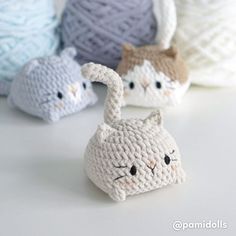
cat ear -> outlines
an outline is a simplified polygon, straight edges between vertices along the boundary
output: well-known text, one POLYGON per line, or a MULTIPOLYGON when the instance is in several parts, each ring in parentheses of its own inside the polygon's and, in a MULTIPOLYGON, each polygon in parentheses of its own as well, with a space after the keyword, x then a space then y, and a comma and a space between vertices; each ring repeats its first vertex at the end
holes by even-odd
POLYGON ((181 183, 185 182, 186 178, 186 174, 182 168, 183 167, 178 167, 181 168, 177 170, 176 173, 176 179, 175 183, 177 184, 181 184, 181 183))
POLYGON ((107 137, 113 133, 114 131, 115 133, 115 129, 114 129, 107 124, 106 123, 102 123, 104 124, 99 125, 97 130, 96 132, 96 136, 97 140, 99 143, 103 143, 107 137))
POLYGON ((35 59, 31 60, 27 65, 26 63, 25 70, 26 74, 27 74, 31 73, 34 69, 40 65, 40 63, 38 59, 35 59))
POLYGON ((161 126, 163 122, 162 121, 162 115, 160 111, 161 110, 157 110, 157 111, 152 112, 144 121, 145 124, 150 123, 154 124, 155 126, 155 124, 160 126, 160 124, 161 126))
POLYGON ((122 48, 122 56, 123 58, 128 56, 132 54, 135 50, 135 47, 131 44, 127 43, 123 45, 122 48))
POLYGON ((169 57, 173 57, 171 58, 176 59, 179 54, 179 52, 176 46, 171 46, 170 48, 164 51, 164 54, 168 56, 169 57))
POLYGON ((65 48, 60 54, 61 57, 65 57, 73 59, 76 55, 77 53, 76 49, 73 47, 67 47, 69 48, 65 48))

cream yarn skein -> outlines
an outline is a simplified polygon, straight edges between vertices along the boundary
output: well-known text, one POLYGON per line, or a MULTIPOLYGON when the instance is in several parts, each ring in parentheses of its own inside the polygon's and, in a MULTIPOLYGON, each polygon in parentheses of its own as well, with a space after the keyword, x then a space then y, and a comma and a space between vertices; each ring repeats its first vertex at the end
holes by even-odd
POLYGON ((182 54, 188 65, 190 70, 190 77, 193 83, 200 85, 211 86, 231 86, 236 85, 236 42, 235 38, 236 34, 236 16, 235 12, 236 6, 236 0, 175 0, 176 4, 178 24, 175 36, 175 40, 182 53, 182 54))

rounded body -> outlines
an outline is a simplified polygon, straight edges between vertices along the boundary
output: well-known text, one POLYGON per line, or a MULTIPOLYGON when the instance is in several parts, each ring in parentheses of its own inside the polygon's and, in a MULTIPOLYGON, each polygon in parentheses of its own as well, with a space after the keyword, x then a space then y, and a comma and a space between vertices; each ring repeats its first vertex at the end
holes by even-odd
POLYGON ((159 124, 153 121, 152 117, 145 120, 136 119, 122 120, 114 123, 110 126, 104 124, 98 128, 97 132, 91 139, 87 147, 85 154, 85 166, 88 177, 101 189, 105 192, 109 194, 111 198, 117 201, 122 201, 126 199, 126 196, 133 195, 157 189, 170 184, 180 183, 185 180, 185 174, 181 165, 180 154, 177 146, 174 140, 166 130, 159 124))

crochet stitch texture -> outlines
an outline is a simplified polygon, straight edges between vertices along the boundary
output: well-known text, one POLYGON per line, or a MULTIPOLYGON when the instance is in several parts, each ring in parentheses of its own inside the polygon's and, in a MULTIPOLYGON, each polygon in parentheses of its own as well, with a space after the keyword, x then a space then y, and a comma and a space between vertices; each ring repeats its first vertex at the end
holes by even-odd
POLYGON ((158 30, 156 37, 156 43, 161 47, 159 48, 165 49, 169 48, 176 29, 177 22, 176 9, 175 5, 174 0, 153 0, 153 9, 155 16, 157 20, 158 30))
POLYGON ((68 48, 63 50, 59 56, 53 56, 35 59, 31 61, 23 68, 14 81, 13 81, 8 99, 10 105, 17 107, 26 112, 35 116, 43 118, 46 122, 53 122, 57 121, 62 117, 79 111, 87 106, 96 103, 97 98, 92 89, 91 82, 82 77, 80 65, 73 61, 77 51, 73 48, 68 48))
POLYGON ((236 6, 236 0, 175 0, 178 19, 178 25, 174 39, 181 51, 184 58, 190 69, 190 76, 192 83, 205 86, 222 87, 227 87, 236 86, 236 42, 235 38, 236 32, 236 16, 235 12, 236 6))
POLYGON ((130 105, 148 107, 153 107, 162 108, 168 106, 172 106, 180 103, 190 84, 188 77, 188 71, 185 63, 178 49, 174 46, 164 50, 157 45, 151 45, 140 47, 135 47, 129 44, 125 44, 123 47, 122 59, 117 67, 117 71, 122 79, 124 87, 123 105, 130 105))
POLYGON ((0 0, 0 95, 8 95, 12 81, 25 64, 34 58, 48 56, 54 54, 58 48, 59 44, 58 21, 54 7, 54 0, 0 0))
POLYGON ((123 94, 123 88, 121 79, 116 72, 101 65, 90 63, 82 66, 82 74, 92 81, 102 82, 108 86, 108 94, 106 100, 104 116, 104 123, 98 126, 97 131, 88 143, 85 153, 85 167, 87 174, 91 181, 110 196, 114 201, 124 201, 126 196, 133 195, 157 189, 169 184, 182 183, 185 179, 185 173, 182 169, 179 150, 172 136, 164 129, 160 112, 156 111, 152 113, 145 119, 121 119, 121 102, 123 94))

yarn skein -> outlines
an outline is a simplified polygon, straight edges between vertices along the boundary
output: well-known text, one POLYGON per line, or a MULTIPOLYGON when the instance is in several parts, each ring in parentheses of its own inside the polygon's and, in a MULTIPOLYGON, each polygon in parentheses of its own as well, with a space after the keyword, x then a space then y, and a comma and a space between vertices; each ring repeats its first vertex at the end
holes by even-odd
POLYGON ((152 9, 153 5, 152 0, 123 0, 119 1, 115 0, 68 0, 62 19, 62 39, 64 47, 73 46, 77 49, 78 53, 77 58, 80 64, 83 64, 91 61, 105 65, 112 68, 116 68, 121 57, 122 45, 128 42, 137 46, 154 43, 157 29, 157 23, 152 9))
POLYGON ((175 0, 177 9, 178 23, 175 39, 178 46, 182 51, 182 54, 186 61, 190 69, 190 77, 193 83, 206 86, 236 86, 236 43, 235 39, 236 31, 236 16, 235 12, 236 6, 236 1, 232 0, 227 0, 223 1, 219 0, 175 0))
POLYGON ((9 92, 11 82, 17 73, 22 67, 25 64, 32 59, 38 57, 54 54, 58 47, 59 43, 59 36, 56 28, 58 24, 58 21, 56 17, 54 8, 53 1, 49 0, 20 0, 22 1, 14 0, 2 0, 0 3, 0 95, 7 95, 9 92))
POLYGON ((156 42, 160 48, 164 49, 168 49, 170 47, 176 28, 177 22, 176 9, 175 5, 174 0, 153 0, 153 9, 156 19, 157 17, 158 31, 156 37, 156 42))

